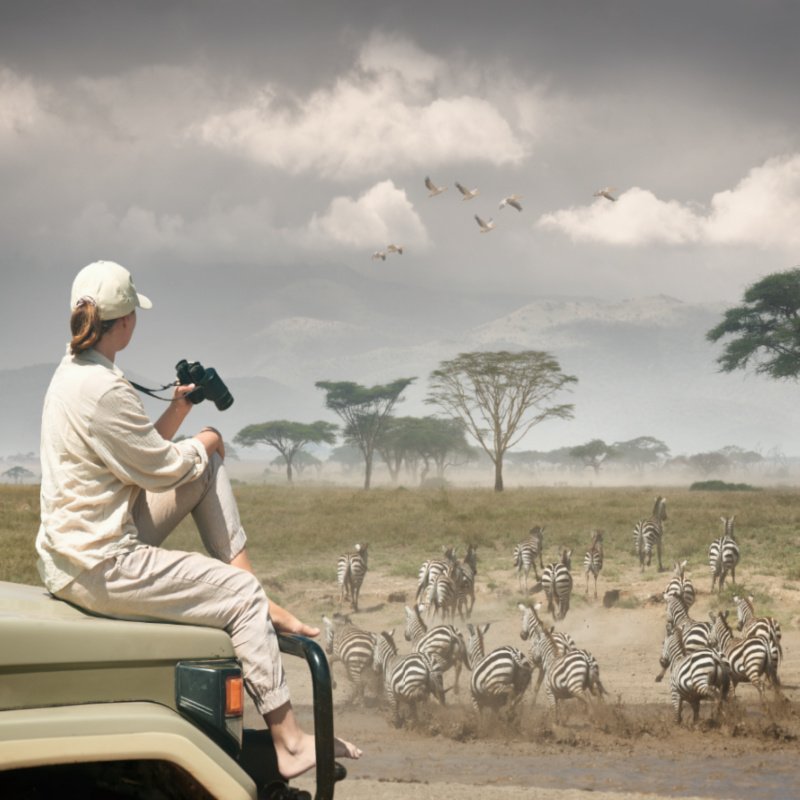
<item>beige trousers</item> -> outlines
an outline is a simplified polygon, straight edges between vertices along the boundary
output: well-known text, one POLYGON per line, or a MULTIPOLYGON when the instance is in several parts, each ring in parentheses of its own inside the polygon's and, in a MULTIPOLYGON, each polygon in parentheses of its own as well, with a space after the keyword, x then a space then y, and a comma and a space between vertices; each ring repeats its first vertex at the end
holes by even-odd
POLYGON ((125 554, 107 559, 79 576, 56 595, 94 612, 121 619, 174 622, 201 625, 223 629, 230 635, 236 655, 242 662, 245 686, 260 713, 271 711, 287 702, 289 697, 275 630, 269 618, 269 602, 258 580, 250 573, 232 566, 228 562, 242 550, 246 542, 227 472, 219 455, 213 455, 204 474, 196 480, 168 493, 141 493, 132 511, 142 545, 125 554), (193 515, 205 547, 212 557, 196 553, 162 549, 159 545, 189 512, 193 515))

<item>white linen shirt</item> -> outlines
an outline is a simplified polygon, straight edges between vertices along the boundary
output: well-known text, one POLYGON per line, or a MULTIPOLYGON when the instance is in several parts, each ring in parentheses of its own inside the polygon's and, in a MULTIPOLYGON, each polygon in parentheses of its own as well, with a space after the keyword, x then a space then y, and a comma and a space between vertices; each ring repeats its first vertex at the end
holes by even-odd
POLYGON ((140 491, 166 491, 198 478, 209 461, 204 445, 192 437, 175 444, 163 438, 148 418, 141 401, 119 368, 92 348, 74 357, 68 352, 55 372, 45 397, 41 433, 41 523, 36 542, 39 572, 48 590, 55 593, 84 571, 108 558, 140 546, 132 516, 133 505, 140 491))

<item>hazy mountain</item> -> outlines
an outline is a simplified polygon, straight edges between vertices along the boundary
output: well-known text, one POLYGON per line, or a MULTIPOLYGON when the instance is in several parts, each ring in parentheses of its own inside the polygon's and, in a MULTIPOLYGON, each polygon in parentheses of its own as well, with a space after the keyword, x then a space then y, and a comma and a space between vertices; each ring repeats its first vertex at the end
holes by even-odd
MULTIPOLYGON (((214 423, 230 438, 246 424, 280 418, 308 421, 333 417, 323 408, 324 394, 313 386, 317 380, 351 380, 370 385, 401 377, 418 377, 398 411, 403 414, 429 414, 436 409, 424 404, 428 374, 442 361, 469 350, 534 349, 550 351, 558 358, 563 370, 579 379, 574 391, 562 399, 576 404, 574 420, 548 422, 535 429, 525 446, 540 450, 581 443, 596 437, 612 442, 649 434, 665 441, 675 454, 714 450, 730 444, 766 451, 776 447, 793 456, 800 453, 800 436, 789 422, 795 415, 799 387, 793 383, 780 383, 744 374, 718 374, 715 360, 720 348, 705 341, 705 334, 718 320, 724 306, 685 303, 669 297, 657 296, 619 302, 568 299, 536 301, 484 324, 466 328, 462 334, 419 341, 418 337, 403 338, 395 324, 383 326, 374 317, 359 323, 304 314, 271 321, 239 355, 251 377, 223 376, 236 400, 233 406, 221 414, 208 402, 196 407, 188 428, 214 423)), ((37 449, 41 400, 54 366, 40 365, 0 373, 5 391, 0 399, 0 454, 37 449)), ((158 402, 147 399, 147 407, 155 417, 160 411, 158 402)))

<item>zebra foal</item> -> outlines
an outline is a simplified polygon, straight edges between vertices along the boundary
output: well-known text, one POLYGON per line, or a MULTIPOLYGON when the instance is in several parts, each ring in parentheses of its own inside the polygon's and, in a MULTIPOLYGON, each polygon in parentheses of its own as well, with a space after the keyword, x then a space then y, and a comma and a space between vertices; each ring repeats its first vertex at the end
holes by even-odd
POLYGON ((590 576, 594 577, 594 598, 597 599, 597 579, 602 568, 604 559, 603 546, 604 531, 596 529, 592 533, 592 537, 590 548, 586 553, 584 559, 584 569, 586 576, 586 587, 585 594, 588 596, 590 576))

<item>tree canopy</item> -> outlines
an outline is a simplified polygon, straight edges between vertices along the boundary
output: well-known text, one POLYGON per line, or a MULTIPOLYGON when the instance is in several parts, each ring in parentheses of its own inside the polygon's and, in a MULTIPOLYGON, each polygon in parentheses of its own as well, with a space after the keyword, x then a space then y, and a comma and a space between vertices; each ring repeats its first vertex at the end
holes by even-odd
POLYGON ((744 294, 742 305, 727 310, 721 322, 706 334, 713 343, 728 336, 722 355, 717 360, 722 372, 730 372, 753 365, 756 372, 780 379, 800 377, 800 267, 784 272, 770 274, 749 287, 744 294))
POLYGON ((557 360, 550 354, 540 351, 526 351, 518 352, 499 351, 463 353, 449 361, 444 361, 430 376, 430 390, 426 402, 437 405, 450 415, 461 420, 469 433, 476 439, 495 465, 495 491, 503 491, 502 467, 505 453, 522 439, 534 426, 551 417, 564 419, 573 417, 573 404, 549 404, 553 395, 577 381, 576 377, 563 373, 557 360))
POLYGON ((238 432, 234 438, 236 443, 246 447, 262 443, 277 449, 286 463, 287 480, 291 483, 293 479, 293 464, 298 454, 307 444, 333 444, 336 440, 337 425, 326 421, 318 421, 311 423, 303 423, 284 420, 276 420, 247 426, 238 432))
POLYGON ((315 386, 326 392, 326 407, 336 413, 344 423, 343 432, 347 441, 359 448, 365 460, 365 476, 364 489, 370 489, 374 453, 378 437, 384 429, 394 407, 403 392, 416 378, 401 378, 387 384, 368 387, 349 381, 338 382, 324 381, 315 382, 315 386))

